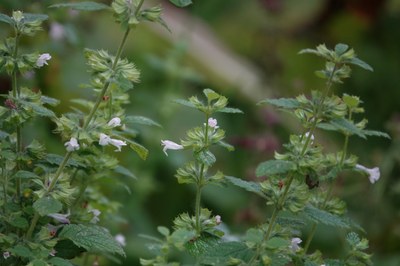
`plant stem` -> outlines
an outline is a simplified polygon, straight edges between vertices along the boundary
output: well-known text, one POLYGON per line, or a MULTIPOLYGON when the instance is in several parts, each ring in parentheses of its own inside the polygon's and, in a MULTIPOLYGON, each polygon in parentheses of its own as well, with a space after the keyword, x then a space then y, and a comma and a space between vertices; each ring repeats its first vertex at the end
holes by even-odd
MULTIPOLYGON (((105 94, 110 85, 110 81, 107 81, 98 97, 95 104, 91 110, 88 117, 85 122, 83 129, 85 130, 87 129, 105 94)), ((63 170, 71 156, 72 152, 68 151, 65 155, 62 162, 59 166, 51 182, 45 195, 49 195, 48 194, 55 186, 63 170)), ((118 49, 117 54, 114 60, 112 67, 112 71, 114 71, 121 56, 122 51, 125 44, 130 31, 129 27, 125 33, 121 43, 118 49)), ((40 217, 38 213, 35 213, 32 221, 26 236, 29 240, 32 236, 33 230, 35 228, 39 218, 40 217)))

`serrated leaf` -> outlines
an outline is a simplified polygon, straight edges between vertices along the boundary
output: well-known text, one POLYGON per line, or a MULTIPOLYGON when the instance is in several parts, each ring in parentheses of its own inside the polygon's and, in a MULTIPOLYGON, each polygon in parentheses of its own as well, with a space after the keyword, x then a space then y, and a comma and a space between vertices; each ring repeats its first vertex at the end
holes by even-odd
POLYGON ((327 225, 335 227, 346 228, 348 229, 352 227, 351 226, 345 219, 339 216, 335 215, 323 210, 317 208, 311 205, 307 205, 304 209, 303 213, 307 216, 306 217, 313 221, 317 223, 321 223, 327 225))
POLYGON ((8 222, 13 226, 21 229, 26 229, 28 226, 28 222, 25 218, 18 216, 13 218, 8 222))
POLYGON ((234 185, 244 189, 250 192, 256 193, 258 195, 264 198, 266 198, 262 191, 261 187, 259 184, 259 183, 248 181, 231 176, 225 176, 226 181, 227 180, 234 185))
POLYGON ((22 257, 29 258, 33 256, 33 252, 32 254, 31 250, 24 246, 20 245, 17 245, 11 249, 11 252, 17 256, 22 257))
POLYGON ((186 106, 192 108, 197 109, 195 105, 191 102, 183 99, 176 99, 174 100, 173 101, 173 102, 186 106))
POLYGON ((50 196, 46 196, 44 197, 39 199, 33 204, 33 208, 42 216, 45 216, 49 214, 58 213, 62 208, 62 204, 57 200, 50 196))
POLYGON ((114 170, 115 172, 131 178, 136 179, 138 178, 128 169, 122 166, 118 165, 114 170))
POLYGON ((373 68, 368 64, 360 59, 356 57, 352 58, 348 61, 348 63, 359 66, 360 67, 366 70, 373 72, 373 68))
POLYGON ((288 247, 290 244, 291 243, 287 240, 283 238, 277 237, 273 237, 270 239, 265 243, 267 248, 272 249, 277 249, 283 247, 288 247))
POLYGON ((125 118, 125 122, 129 124, 138 124, 150 126, 156 126, 161 128, 162 126, 158 123, 148 118, 141 116, 129 116, 125 118))
POLYGON ((239 110, 241 109, 236 108, 224 107, 224 108, 217 110, 217 112, 228 113, 239 113, 243 114, 243 111, 239 110))
MULTIPOLYGON (((48 163, 56 165, 60 165, 64 158, 65 157, 55 154, 47 154, 45 158, 45 159, 48 163)), ((68 161, 67 165, 69 166, 85 168, 87 167, 84 164, 80 163, 75 160, 71 158, 68 161)))
POLYGON ((379 131, 371 130, 362 130, 362 133, 366 135, 366 136, 370 136, 383 137, 389 139, 391 139, 390 135, 387 134, 387 133, 379 131))
POLYGON ((37 14, 27 13, 23 13, 25 21, 29 22, 34 21, 44 21, 48 19, 48 15, 44 14, 37 14))
POLYGON ((41 99, 42 103, 48 104, 52 106, 55 106, 59 104, 61 102, 57 99, 46 96, 41 96, 41 99))
POLYGON ((258 165, 257 169, 256 170, 256 176, 258 177, 275 175, 288 173, 296 169, 296 165, 293 163, 289 161, 279 160, 269 160, 258 165))
POLYGON ((281 98, 277 99, 266 99, 258 103, 259 105, 264 104, 270 104, 280 108, 287 109, 295 109, 300 107, 301 106, 299 102, 295 99, 289 98, 281 98))
POLYGON ((0 22, 2 22, 6 23, 10 25, 13 25, 13 20, 8 16, 4 14, 0 13, 0 22))
POLYGON ((193 3, 192 0, 169 0, 171 3, 178 7, 185 7, 193 3))
POLYGON ((137 143, 133 141, 129 141, 130 148, 134 150, 139 156, 142 160, 146 160, 148 155, 148 151, 147 148, 146 148, 138 143, 137 143))
POLYGON ((109 9, 109 6, 106 5, 101 3, 87 1, 85 2, 71 3, 67 3, 55 4, 48 7, 51 8, 69 8, 77 10, 88 11, 96 11, 100 10, 109 9))
POLYGON ((366 136, 361 129, 357 128, 352 122, 346 119, 342 118, 337 118, 339 119, 333 119, 327 123, 321 123, 317 125, 319 129, 320 128, 326 130, 334 131, 345 132, 352 135, 356 135, 360 137, 365 139, 367 137, 366 136))
POLYGON ((200 258, 201 263, 207 265, 227 265, 227 262, 232 258, 236 258, 241 260, 245 262, 249 262, 254 255, 253 251, 247 247, 247 245, 241 242, 223 242, 218 244, 217 248, 215 247, 211 247, 204 252, 205 255, 200 258))
POLYGON ((103 252, 121 255, 121 256, 125 256, 125 252, 120 245, 106 229, 98 226, 88 226, 80 224, 72 224, 64 226, 58 237, 62 239, 67 239, 71 240, 74 244, 87 250, 87 251, 98 252, 103 252))
POLYGON ((215 155, 208 150, 201 150, 197 155, 198 160, 202 163, 208 166, 209 166, 213 165, 216 161, 216 159, 215 155))
POLYGON ((14 176, 12 177, 15 178, 29 179, 34 178, 39 178, 39 176, 34 173, 29 171, 19 170, 20 171, 16 172, 14 176))
POLYGON ((67 260, 57 257, 55 257, 51 258, 48 262, 50 263, 54 266, 73 266, 73 264, 67 260))
POLYGON ((33 109, 31 110, 36 114, 40 116, 47 117, 54 117, 56 116, 54 112, 47 108, 40 105, 39 104, 25 101, 21 101, 22 104, 33 109))

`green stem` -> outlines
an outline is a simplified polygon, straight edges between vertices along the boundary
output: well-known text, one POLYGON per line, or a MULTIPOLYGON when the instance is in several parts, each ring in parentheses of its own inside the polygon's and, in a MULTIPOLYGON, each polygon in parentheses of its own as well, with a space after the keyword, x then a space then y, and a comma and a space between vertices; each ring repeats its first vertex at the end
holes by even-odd
POLYGON ((8 179, 6 171, 5 173, 6 169, 4 168, 2 168, 2 173, 4 178, 3 187, 4 200, 3 209, 4 216, 6 215, 6 211, 7 211, 6 207, 7 203, 7 187, 8 179))
POLYGON ((32 236, 33 232, 40 217, 40 216, 36 211, 34 215, 34 216, 31 222, 31 225, 28 230, 26 236, 27 240, 30 240, 32 236))
MULTIPOLYGON (((344 143, 342 156, 340 161, 340 165, 343 165, 343 163, 347 154, 348 144, 349 139, 349 135, 347 134, 345 135, 345 139, 344 143)), ((352 112, 350 109, 349 116, 349 120, 353 119, 352 118, 352 112)))

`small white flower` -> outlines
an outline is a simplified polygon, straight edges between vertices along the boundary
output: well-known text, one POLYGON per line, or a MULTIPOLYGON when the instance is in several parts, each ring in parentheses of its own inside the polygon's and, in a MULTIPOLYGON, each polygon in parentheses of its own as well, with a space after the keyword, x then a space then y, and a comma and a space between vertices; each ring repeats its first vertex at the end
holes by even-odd
POLYGON ((89 210, 88 212, 93 214, 93 217, 90 222, 95 224, 99 222, 100 221, 99 216, 101 213, 102 212, 97 209, 91 209, 93 210, 89 210))
POLYGON ((291 248, 293 252, 298 252, 296 251, 300 250, 300 246, 299 245, 302 241, 301 239, 296 237, 297 238, 292 238, 291 241, 291 243, 289 247, 291 248))
POLYGON ((70 152, 77 150, 79 150, 80 146, 77 140, 77 139, 72 137, 69 141, 64 144, 65 147, 66 145, 66 150, 70 152))
POLYGON ((61 214, 57 213, 51 214, 46 215, 56 220, 61 223, 65 224, 69 224, 70 222, 71 221, 67 218, 70 216, 70 214, 69 210, 67 214, 61 214))
POLYGON ((50 24, 50 29, 49 34, 52 39, 56 41, 58 41, 64 38, 65 34, 65 30, 64 26, 59 23, 55 22, 54 22, 50 24))
POLYGON ((3 255, 4 259, 8 259, 11 255, 10 252, 6 251, 2 253, 4 254, 3 255))
MULTIPOLYGON (((314 139, 314 135, 311 135, 310 140, 310 144, 313 144, 315 137, 314 139)), ((306 137, 304 138, 308 138, 310 134, 310 132, 306 132, 304 136, 306 137)))
POLYGON ((179 150, 183 149, 183 146, 172 141, 166 140, 161 140, 161 145, 165 147, 163 147, 163 151, 168 157, 167 151, 168 149, 175 150, 179 150))
POLYGON ((114 127, 121 126, 121 119, 119 117, 115 117, 113 118, 109 121, 107 125, 111 127, 114 127))
POLYGON ((217 125, 217 119, 215 119, 211 117, 208 119, 208 126, 215 129, 219 128, 217 125))
POLYGON ((217 225, 221 224, 222 222, 222 220, 220 215, 216 215, 215 218, 217 225))
POLYGON ((36 62, 36 66, 39 67, 43 67, 44 65, 48 65, 47 61, 51 59, 52 57, 51 58, 50 54, 46 53, 45 54, 41 54, 37 60, 36 62))
POLYGON ((126 246, 126 241, 125 236, 121 234, 117 234, 115 237, 116 242, 117 242, 122 246, 126 246))
POLYGON ((110 144, 116 147, 118 149, 114 150, 120 152, 122 146, 126 146, 127 145, 126 142, 121 140, 115 139, 110 138, 108 135, 101 133, 100 136, 99 143, 101 146, 105 146, 110 144))
POLYGON ((380 176, 380 169, 377 167, 372 168, 370 169, 358 164, 356 165, 356 169, 366 172, 371 183, 372 184, 379 180, 380 176))
POLYGON ((57 251, 54 249, 52 249, 49 254, 49 255, 54 257, 56 255, 57 251))

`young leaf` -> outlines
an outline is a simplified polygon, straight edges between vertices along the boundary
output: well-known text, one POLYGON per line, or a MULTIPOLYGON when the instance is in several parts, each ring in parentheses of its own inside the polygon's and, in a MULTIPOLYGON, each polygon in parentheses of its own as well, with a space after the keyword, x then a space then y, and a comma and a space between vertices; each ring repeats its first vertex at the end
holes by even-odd
POLYGON ((296 169, 296 165, 293 163, 289 161, 279 160, 269 160, 271 161, 267 161, 260 164, 259 165, 256 170, 256 175, 257 177, 274 175, 287 173, 296 169))
POLYGON ((13 217, 9 222, 12 226, 22 229, 26 229, 28 226, 28 222, 25 218, 18 216, 17 217, 13 217))
POLYGON ((158 123, 148 118, 141 116, 128 116, 127 118, 126 116, 125 122, 129 124, 138 124, 150 126, 156 126, 161 128, 162 126, 158 123))
POLYGON ((228 113, 239 113, 243 114, 243 111, 239 110, 241 109, 236 108, 224 107, 224 108, 217 110, 217 112, 228 113))
POLYGON ((388 139, 392 139, 391 138, 387 133, 379 131, 371 130, 362 130, 362 133, 366 135, 366 136, 370 136, 383 137, 388 139))
POLYGON ((265 104, 270 104, 280 108, 287 109, 295 109, 300 107, 301 106, 299 102, 295 99, 289 98, 282 98, 278 99, 266 99, 258 103, 258 105, 265 104))
POLYGON ((125 257, 125 253, 120 245, 106 229, 98 226, 88 226, 81 224, 72 224, 64 226, 58 237, 62 239, 67 239, 71 240, 74 244, 87 250, 87 251, 98 252, 102 252, 116 254, 120 255, 125 257))
POLYGON ((17 245, 11 249, 11 252, 17 256, 22 257, 29 258, 33 256, 33 254, 30 249, 29 249, 26 247, 19 244, 20 245, 17 245))
POLYGON ((346 52, 349 47, 349 46, 345 44, 340 43, 335 46, 335 50, 336 54, 340 55, 339 56, 346 52))
POLYGON ((133 141, 129 141, 130 148, 134 150, 139 156, 142 160, 146 160, 148 155, 148 149, 138 143, 133 141))
POLYGON ((16 172, 14 176, 12 177, 15 178, 29 179, 34 178, 39 178, 39 176, 34 173, 29 171, 19 170, 20 171, 16 172))
POLYGON ((73 264, 67 260, 57 257, 52 257, 54 258, 51 258, 48 262, 55 266, 73 266, 73 264))
POLYGON ((39 215, 43 216, 54 213, 58 213, 62 208, 62 204, 57 200, 50 196, 46 196, 37 200, 33 205, 33 207, 39 214, 39 215))
POLYGON ((178 99, 174 100, 175 103, 179 103, 180 104, 188 107, 197 109, 195 105, 191 102, 183 99, 178 99))
POLYGON ((373 68, 368 64, 360 59, 356 57, 352 58, 348 61, 348 63, 359 66, 360 67, 366 70, 373 72, 373 68))
POLYGON ((216 162, 216 158, 214 154, 207 150, 205 151, 203 150, 198 153, 198 157, 197 157, 200 162, 208 166, 214 165, 213 164, 216 162))
POLYGON ((13 20, 8 16, 4 14, 0 13, 0 22, 2 22, 6 23, 10 25, 13 25, 13 20))
POLYGON ((44 21, 48 19, 48 16, 44 14, 39 14, 23 13, 25 21, 29 22, 36 21, 44 21))
POLYGON ((178 7, 185 7, 193 3, 192 0, 168 0, 172 3, 178 7))
POLYGON ((262 191, 261 187, 259 184, 259 183, 248 181, 231 176, 225 176, 226 181, 227 180, 234 185, 244 189, 250 192, 256 193, 258 195, 264 198, 265 198, 265 196, 262 191))
POLYGON ((96 11, 105 9, 109 9, 110 7, 104 4, 100 3, 87 1, 87 2, 70 3, 66 3, 56 4, 49 6, 49 8, 69 8, 77 10, 86 11, 96 11))
POLYGON ((267 248, 272 249, 277 249, 283 247, 288 247, 290 244, 291 243, 287 240, 283 238, 279 237, 274 237, 270 239, 265 243, 267 248))

